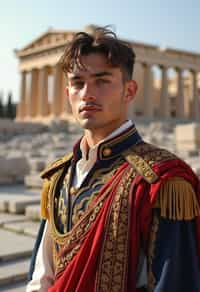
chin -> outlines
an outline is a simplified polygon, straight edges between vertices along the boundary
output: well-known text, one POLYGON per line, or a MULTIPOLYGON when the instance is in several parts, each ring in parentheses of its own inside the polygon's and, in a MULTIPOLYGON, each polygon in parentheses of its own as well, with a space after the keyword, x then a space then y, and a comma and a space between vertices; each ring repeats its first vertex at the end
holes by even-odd
POLYGON ((81 120, 83 121, 79 121, 79 123, 81 127, 81 128, 86 129, 88 129, 89 130, 94 128, 94 121, 88 120, 83 120, 85 121, 81 120))

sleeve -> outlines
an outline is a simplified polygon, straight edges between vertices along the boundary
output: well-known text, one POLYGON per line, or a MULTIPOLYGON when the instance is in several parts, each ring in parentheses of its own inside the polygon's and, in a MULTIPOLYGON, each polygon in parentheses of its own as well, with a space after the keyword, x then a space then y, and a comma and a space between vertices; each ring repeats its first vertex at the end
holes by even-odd
POLYGON ((52 239, 50 234, 49 225, 48 221, 43 220, 40 228, 38 238, 37 238, 31 262, 31 264, 29 276, 29 281, 26 290, 26 292, 46 292, 50 286, 52 286, 54 280, 53 261, 53 257, 52 253, 53 245, 52 239))
POLYGON ((195 219, 199 208, 196 201, 194 192, 190 184, 182 179, 170 181, 164 185, 159 194, 159 204, 157 201, 157 206, 153 209, 153 213, 149 244, 147 260, 148 264, 148 291, 159 292, 200 292, 200 273, 199 258, 197 254, 196 234, 195 230, 196 226, 195 219))

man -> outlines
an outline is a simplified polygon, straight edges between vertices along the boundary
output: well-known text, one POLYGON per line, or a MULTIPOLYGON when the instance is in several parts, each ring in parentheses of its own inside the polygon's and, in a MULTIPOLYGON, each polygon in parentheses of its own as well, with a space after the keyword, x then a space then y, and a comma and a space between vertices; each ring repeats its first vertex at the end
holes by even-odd
POLYGON ((83 292, 87 291, 124 292, 128 291, 183 292, 200 292, 200 275, 199 271, 200 255, 200 231, 199 220, 200 186, 199 181, 188 165, 167 151, 145 143, 138 133, 132 121, 127 119, 128 108, 137 91, 137 84, 132 78, 135 55, 128 45, 117 39, 114 33, 104 28, 98 28, 94 34, 78 33, 67 46, 61 61, 63 69, 67 77, 66 95, 71 105, 73 114, 79 124, 84 130, 84 135, 75 145, 72 154, 68 154, 54 163, 41 174, 44 181, 41 203, 43 219, 33 254, 27 291, 83 292))

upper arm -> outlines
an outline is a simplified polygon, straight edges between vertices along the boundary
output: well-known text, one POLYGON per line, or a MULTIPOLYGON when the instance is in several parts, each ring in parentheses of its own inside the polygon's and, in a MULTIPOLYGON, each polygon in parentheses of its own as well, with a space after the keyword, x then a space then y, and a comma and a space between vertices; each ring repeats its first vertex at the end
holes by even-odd
POLYGON ((49 287, 53 285, 54 279, 53 254, 52 255, 53 246, 53 241, 49 229, 50 227, 47 221, 45 223, 41 225, 39 232, 38 238, 37 238, 34 250, 30 272, 29 278, 29 282, 27 286, 27 292, 38 291, 47 291, 49 287))
POLYGON ((158 195, 158 199, 152 213, 152 222, 149 243, 148 256, 148 281, 149 291, 162 292, 196 292, 200 291, 200 274, 199 259, 197 253, 195 217, 199 213, 199 208, 193 188, 188 182, 180 178, 176 178, 163 185, 158 195))

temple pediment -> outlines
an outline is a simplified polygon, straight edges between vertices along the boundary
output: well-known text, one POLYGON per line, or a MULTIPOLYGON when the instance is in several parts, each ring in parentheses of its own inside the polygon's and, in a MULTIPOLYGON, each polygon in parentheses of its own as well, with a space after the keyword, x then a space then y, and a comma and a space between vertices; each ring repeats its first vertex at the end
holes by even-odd
POLYGON ((73 32, 65 31, 48 30, 48 31, 43 34, 37 38, 32 42, 23 48, 19 50, 17 50, 17 54, 20 55, 27 52, 28 53, 30 53, 32 51, 38 51, 36 50, 44 49, 50 47, 58 46, 58 45, 66 42, 66 41, 71 39, 74 33, 73 32))

